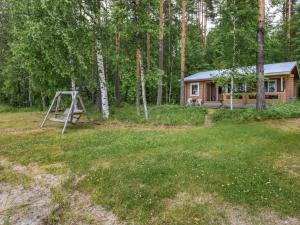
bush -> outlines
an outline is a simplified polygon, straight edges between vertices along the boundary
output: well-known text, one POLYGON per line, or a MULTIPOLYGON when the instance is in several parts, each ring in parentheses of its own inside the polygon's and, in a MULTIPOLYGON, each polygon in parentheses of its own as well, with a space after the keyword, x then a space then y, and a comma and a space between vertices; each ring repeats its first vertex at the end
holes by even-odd
POLYGON ((141 112, 141 116, 137 116, 134 106, 127 106, 129 105, 118 108, 113 108, 111 112, 111 116, 112 120, 131 123, 145 123, 157 125, 198 125, 203 124, 205 116, 208 113, 206 108, 191 106, 165 105, 161 106, 150 106, 148 110, 149 110, 149 119, 147 122, 143 117, 143 111, 141 112))
POLYGON ((300 103, 298 102, 294 102, 292 103, 282 103, 274 104, 269 106, 264 110, 260 112, 257 112, 254 108, 242 109, 237 109, 231 110, 222 108, 217 110, 216 111, 213 115, 213 120, 216 121, 225 121, 223 120, 232 121, 248 121, 259 120, 276 119, 299 118, 300 118, 300 103))
POLYGON ((39 111, 41 110, 37 107, 14 107, 6 105, 0 105, 0 113, 11 112, 30 112, 39 111))

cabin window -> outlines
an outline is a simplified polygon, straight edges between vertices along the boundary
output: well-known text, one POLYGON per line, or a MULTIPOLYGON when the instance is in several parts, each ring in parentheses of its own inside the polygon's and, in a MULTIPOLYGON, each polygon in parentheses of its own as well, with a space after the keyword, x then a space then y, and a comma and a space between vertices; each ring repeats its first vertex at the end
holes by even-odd
POLYGON ((199 96, 199 83, 191 83, 190 86, 190 96, 199 96))
POLYGON ((239 83, 235 85, 235 92, 245 92, 245 83, 239 83))
POLYGON ((269 81, 265 81, 264 85, 265 87, 265 92, 277 92, 277 80, 267 80, 269 81))

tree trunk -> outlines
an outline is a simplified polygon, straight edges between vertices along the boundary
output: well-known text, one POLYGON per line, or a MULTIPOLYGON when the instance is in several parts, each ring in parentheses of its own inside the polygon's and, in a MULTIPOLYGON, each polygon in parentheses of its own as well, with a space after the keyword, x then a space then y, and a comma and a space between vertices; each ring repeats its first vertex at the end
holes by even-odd
POLYGON ((119 60, 120 48, 120 31, 118 30, 116 34, 116 58, 117 56, 116 63, 115 81, 115 102, 117 106, 119 106, 121 102, 121 92, 120 87, 121 89, 120 78, 119 60))
POLYGON ((149 74, 151 69, 151 37, 149 33, 147 33, 146 41, 147 55, 147 74, 149 74))
POLYGON ((97 40, 96 43, 96 54, 98 69, 99 79, 101 95, 102 110, 103 118, 108 119, 109 117, 109 105, 108 100, 107 87, 104 69, 103 57, 101 51, 101 45, 99 40, 97 40))
MULTIPOLYGON (((72 91, 76 91, 76 87, 75 80, 72 79, 71 82, 71 89, 72 91)), ((74 106, 75 109, 78 109, 78 104, 77 99, 75 99, 74 106)))
POLYGON ((256 70, 257 75, 256 96, 256 110, 258 111, 262 111, 265 107, 265 100, 264 79, 264 36, 265 16, 265 0, 258 0, 259 10, 259 14, 257 32, 257 61, 256 70))
POLYGON ((164 16, 164 0, 160 0, 160 22, 159 41, 159 77, 158 81, 157 98, 157 105, 161 105, 162 101, 162 83, 164 71, 164 62, 163 64, 164 56, 164 16))
POLYGON ((148 119, 148 110, 147 106, 146 91, 145 84, 144 73, 142 61, 142 57, 140 49, 138 49, 137 54, 138 60, 140 71, 139 70, 140 74, 141 82, 142 95, 144 110, 144 116, 147 121, 148 119))
POLYGON ((182 0, 182 23, 181 42, 181 73, 180 92, 180 104, 183 105, 185 104, 184 93, 185 92, 184 87, 185 68, 185 54, 186 36, 186 0, 182 0))
MULTIPOLYGON (((171 35, 169 35, 169 40, 168 38, 169 45, 168 49, 169 53, 168 56, 169 80, 169 91, 170 92, 166 93, 167 97, 167 102, 170 103, 171 101, 172 89, 172 85, 173 67, 173 50, 171 40, 171 35)), ((169 27, 169 34, 171 34, 172 30, 172 22, 171 24, 172 18, 172 8, 171 10, 172 4, 172 0, 169 0, 168 9, 169 27)))
POLYGON ((97 112, 102 112, 102 99, 101 101, 102 97, 100 88, 97 88, 96 93, 96 104, 97 112))
POLYGON ((288 47, 287 51, 288 55, 287 53, 287 60, 291 60, 291 26, 292 10, 292 0, 288 0, 288 10, 287 21, 288 23, 287 38, 288 47))
POLYGON ((31 78, 29 75, 28 82, 28 97, 29 107, 32 107, 33 106, 32 97, 32 90, 31 85, 32 87, 31 82, 31 78))
POLYGON ((137 48, 136 53, 136 109, 137 115, 140 115, 140 88, 141 90, 140 83, 141 85, 140 80, 140 73, 139 58, 139 54, 140 50, 141 49, 137 48))
POLYGON ((41 97, 42 103, 43 111, 47 109, 47 105, 45 97, 42 91, 41 93, 41 97))

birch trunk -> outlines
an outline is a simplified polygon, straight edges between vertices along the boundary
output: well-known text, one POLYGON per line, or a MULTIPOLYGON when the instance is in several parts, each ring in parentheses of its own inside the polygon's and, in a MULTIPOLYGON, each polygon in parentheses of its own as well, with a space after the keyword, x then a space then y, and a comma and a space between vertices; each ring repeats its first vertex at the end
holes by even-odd
POLYGON ((137 115, 140 115, 140 88, 141 90, 140 83, 141 85, 140 80, 140 74, 139 57, 139 52, 140 52, 139 48, 137 48, 136 53, 136 109, 137 115))
POLYGON ((262 111, 265 107, 265 100, 264 79, 264 52, 263 54, 264 48, 264 36, 265 16, 265 0, 258 0, 259 10, 258 26, 257 33, 257 60, 256 70, 257 75, 256 96, 256 110, 258 111, 262 111))
POLYGON ((185 92, 184 84, 185 70, 185 54, 186 36, 186 0, 182 0, 182 23, 181 42, 181 73, 180 92, 180 104, 183 105, 185 104, 184 94, 185 92))
POLYGON ((146 37, 147 41, 146 39, 147 56, 147 74, 150 74, 151 66, 151 38, 150 33, 147 33, 146 37))
POLYGON ((144 115, 146 120, 148 120, 148 110, 147 106, 146 91, 145 85, 144 72, 142 64, 142 58, 140 50, 138 48, 138 57, 140 72, 141 81, 142 95, 144 110, 144 115))
POLYGON ((159 77, 158 81, 157 98, 157 105, 161 105, 162 101, 162 83, 164 71, 164 66, 163 62, 164 56, 164 28, 163 30, 164 24, 164 0, 160 0, 160 22, 159 41, 159 77))
POLYGON ((119 28, 116 34, 116 58, 117 56, 116 65, 115 83, 115 97, 116 105, 119 106, 121 102, 121 94, 120 73, 119 63, 120 45, 120 33, 119 28))
POLYGON ((100 41, 97 40, 96 43, 96 56, 98 68, 99 79, 101 95, 102 110, 103 118, 108 119, 109 117, 109 107, 107 91, 107 87, 104 69, 103 57, 101 51, 101 46, 100 41))
MULTIPOLYGON (((74 80, 72 78, 71 83, 71 89, 72 91, 76 91, 76 85, 74 80)), ((75 110, 79 109, 78 108, 78 104, 77 99, 75 99, 74 106, 75 110)))

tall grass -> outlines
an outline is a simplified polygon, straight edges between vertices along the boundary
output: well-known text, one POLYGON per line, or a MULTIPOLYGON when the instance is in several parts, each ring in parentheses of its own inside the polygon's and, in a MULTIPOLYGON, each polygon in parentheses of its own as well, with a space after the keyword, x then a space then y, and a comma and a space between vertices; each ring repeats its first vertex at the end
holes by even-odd
POLYGON ((0 103, 0 113, 11 112, 33 112, 40 111, 40 108, 35 106, 31 107, 15 107, 7 105, 1 105, 0 103))
POLYGON ((235 110, 224 109, 224 108, 216 110, 213 116, 214 121, 225 121, 223 120, 232 121, 249 121, 258 120, 277 119, 300 118, 300 102, 295 102, 291 103, 282 103, 274 104, 269 106, 264 110, 260 112, 257 112, 254 108, 242 109, 233 109, 235 110))
POLYGON ((204 118, 207 113, 207 109, 198 107, 190 106, 167 105, 159 106, 149 106, 149 119, 150 120, 146 121, 143 116, 143 110, 140 116, 137 115, 136 111, 134 106, 127 106, 129 105, 118 108, 113 108, 111 112, 111 117, 113 121, 117 121, 129 123, 149 124, 160 125, 167 125, 171 126, 178 125, 200 125, 204 122, 204 118))

